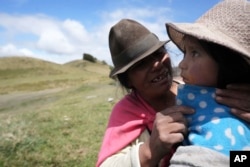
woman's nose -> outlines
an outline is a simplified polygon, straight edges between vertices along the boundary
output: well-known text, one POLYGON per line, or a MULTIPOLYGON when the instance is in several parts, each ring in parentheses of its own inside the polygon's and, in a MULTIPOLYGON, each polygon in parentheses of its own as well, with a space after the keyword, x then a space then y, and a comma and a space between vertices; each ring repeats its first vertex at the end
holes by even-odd
POLYGON ((169 58, 166 53, 164 56, 160 57, 156 57, 153 62, 153 69, 154 71, 157 70, 161 69, 163 67, 168 64, 169 64, 169 58))

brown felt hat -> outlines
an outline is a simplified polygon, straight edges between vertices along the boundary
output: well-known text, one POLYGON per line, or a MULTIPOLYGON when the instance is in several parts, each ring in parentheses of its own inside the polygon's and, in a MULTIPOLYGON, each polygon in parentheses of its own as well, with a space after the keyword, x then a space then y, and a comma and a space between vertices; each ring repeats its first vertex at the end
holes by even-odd
POLYGON ((122 19, 110 29, 109 38, 109 47, 112 59, 114 65, 114 69, 111 71, 110 76, 111 77, 124 72, 137 62, 148 56, 157 50, 169 41, 160 41, 156 35, 152 33, 145 27, 139 23, 133 20, 127 19, 122 19))
POLYGON ((189 35, 199 39, 218 44, 226 47, 239 53, 241 53, 248 63, 250 63, 250 1, 244 0, 224 0, 216 5, 202 16, 194 23, 166 23, 167 32, 171 40, 177 45, 180 50, 184 51, 183 38, 185 35, 189 35))

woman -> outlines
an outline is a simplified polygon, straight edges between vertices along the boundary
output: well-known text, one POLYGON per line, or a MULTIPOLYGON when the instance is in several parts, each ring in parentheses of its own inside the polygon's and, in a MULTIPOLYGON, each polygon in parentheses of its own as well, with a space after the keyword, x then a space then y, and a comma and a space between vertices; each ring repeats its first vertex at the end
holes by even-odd
POLYGON ((109 36, 109 44, 113 62, 115 66, 110 75, 112 77, 117 76, 120 83, 127 89, 132 91, 114 106, 103 142, 98 161, 96 166, 145 166, 147 165, 156 166, 165 155, 171 156, 172 147, 183 140, 183 135, 186 131, 186 122, 182 114, 192 113, 192 109, 185 107, 172 107, 175 102, 175 96, 176 84, 172 84, 172 70, 169 57, 166 52, 164 45, 167 41, 161 41, 145 27, 137 22, 127 19, 123 19, 111 28, 109 36))
MULTIPOLYGON (((139 23, 128 19, 123 19, 111 28, 109 36, 109 45, 114 67, 110 75, 112 77, 117 77, 122 86, 129 90, 129 93, 114 106, 103 141, 96 166, 150 166, 161 166, 164 162, 168 162, 172 155, 178 143, 182 142, 186 133, 186 120, 183 115, 194 113, 193 109, 183 106, 175 106, 175 99, 177 83, 173 81, 171 64, 170 59, 164 47, 167 41, 161 41, 145 27, 139 23)), ((237 105, 232 106, 237 107, 237 105)))

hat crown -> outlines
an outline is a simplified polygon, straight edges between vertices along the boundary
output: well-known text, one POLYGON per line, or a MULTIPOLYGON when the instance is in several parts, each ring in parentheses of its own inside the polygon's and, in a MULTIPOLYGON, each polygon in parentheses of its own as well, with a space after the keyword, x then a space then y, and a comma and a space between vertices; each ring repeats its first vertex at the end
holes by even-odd
POLYGON ((249 1, 243 0, 224 0, 224 1, 220 3, 215 6, 210 10, 207 12, 196 21, 198 23, 204 24, 212 30, 215 29, 213 30, 219 31, 229 37, 243 47, 250 52, 250 5, 249 1))
POLYGON ((133 20, 125 19, 123 19, 116 24, 116 25, 111 28, 109 36, 109 46, 112 58, 119 56, 120 54, 134 44, 138 42, 137 41, 149 34, 150 34, 150 31, 142 25, 139 23, 133 20))

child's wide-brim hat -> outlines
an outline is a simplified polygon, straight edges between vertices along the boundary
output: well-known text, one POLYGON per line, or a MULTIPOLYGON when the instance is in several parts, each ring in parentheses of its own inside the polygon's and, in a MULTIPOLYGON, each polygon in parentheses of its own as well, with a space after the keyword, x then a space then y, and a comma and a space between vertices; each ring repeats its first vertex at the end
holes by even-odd
POLYGON ((184 51, 183 39, 184 35, 189 35, 199 39, 215 43, 226 47, 239 53, 241 53, 248 63, 250 63, 250 2, 246 0, 224 0, 216 5, 202 16, 194 23, 166 23, 167 32, 170 38, 177 46, 180 50, 184 51))
POLYGON ((122 19, 110 29, 109 38, 109 47, 112 59, 114 65, 114 69, 111 71, 110 76, 111 77, 124 72, 136 63, 141 60, 145 58, 166 44, 169 41, 160 41, 156 35, 152 33, 145 27, 141 24, 133 20, 129 19, 122 19))

